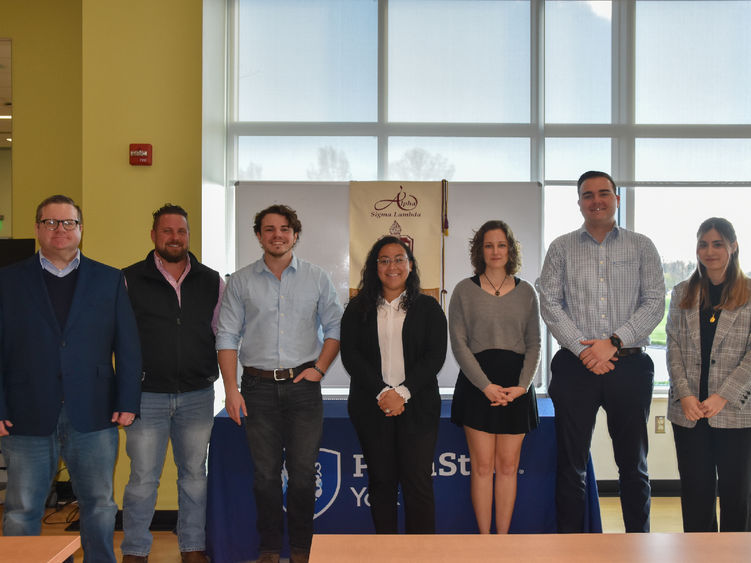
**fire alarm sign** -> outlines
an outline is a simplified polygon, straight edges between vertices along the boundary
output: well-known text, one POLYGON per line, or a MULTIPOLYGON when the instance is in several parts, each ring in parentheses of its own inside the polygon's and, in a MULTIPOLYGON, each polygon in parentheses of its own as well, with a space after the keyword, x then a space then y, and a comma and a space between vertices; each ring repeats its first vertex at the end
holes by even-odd
POLYGON ((152 157, 153 153, 151 144, 130 144, 129 155, 129 161, 131 165, 135 165, 148 166, 152 165, 152 157))

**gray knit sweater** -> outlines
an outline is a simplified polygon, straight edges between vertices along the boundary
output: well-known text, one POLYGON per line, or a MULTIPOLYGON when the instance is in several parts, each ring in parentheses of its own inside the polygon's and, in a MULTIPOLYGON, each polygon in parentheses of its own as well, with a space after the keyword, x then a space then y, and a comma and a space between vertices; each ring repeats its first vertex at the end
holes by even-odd
POLYGON ((541 342, 538 299, 534 289, 528 282, 521 280, 513 290, 500 297, 489 294, 470 279, 464 279, 454 288, 449 307, 449 329, 452 351, 462 371, 474 386, 482 390, 491 382, 473 355, 487 349, 503 349, 525 355, 518 386, 528 389, 533 379, 539 362, 541 342))

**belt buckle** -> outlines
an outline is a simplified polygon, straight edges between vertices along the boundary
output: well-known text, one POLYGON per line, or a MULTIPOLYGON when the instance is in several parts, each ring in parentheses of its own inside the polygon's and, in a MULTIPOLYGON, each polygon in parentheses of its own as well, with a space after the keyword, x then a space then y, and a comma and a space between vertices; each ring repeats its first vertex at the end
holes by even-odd
POLYGON ((293 378, 294 376, 293 370, 290 368, 278 368, 273 370, 273 377, 274 381, 278 382, 282 382, 293 378), (286 372, 290 377, 278 378, 277 376, 277 372, 286 372))

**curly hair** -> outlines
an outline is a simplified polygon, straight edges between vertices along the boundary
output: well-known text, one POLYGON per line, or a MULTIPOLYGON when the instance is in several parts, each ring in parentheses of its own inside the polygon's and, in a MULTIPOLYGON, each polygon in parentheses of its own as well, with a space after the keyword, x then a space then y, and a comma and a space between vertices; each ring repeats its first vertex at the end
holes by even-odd
POLYGON ((502 230, 507 238, 508 244, 508 259, 505 267, 507 275, 514 275, 521 269, 521 247, 508 224, 500 220, 491 220, 484 223, 474 234, 470 242, 470 259, 476 275, 484 273, 486 266, 483 254, 483 247, 485 234, 489 231, 494 230, 502 230))
POLYGON ((298 241, 302 230, 302 226, 295 210, 286 205, 280 204, 274 204, 258 212, 254 218, 254 231, 256 234, 260 234, 262 221, 265 216, 269 214, 277 214, 286 218, 290 227, 294 233, 298 235, 298 241))
MULTIPOLYGON (((735 251, 731 251, 732 244, 737 243, 737 237, 733 225, 724 218, 713 217, 703 221, 697 232, 697 253, 698 251, 698 240, 712 229, 716 230, 728 247, 729 257, 725 278, 726 282, 722 290, 720 302, 716 309, 727 309, 731 310, 746 304, 749 298, 747 279, 739 263, 739 250, 737 245, 735 251)), ((694 306, 698 293, 702 309, 713 309, 709 295, 709 281, 705 267, 698 258, 696 269, 689 278, 688 285, 679 305, 681 309, 689 309, 694 306)))
POLYGON ((376 309, 382 297, 382 284, 378 274, 378 267, 377 260, 381 249, 385 246, 391 244, 397 244, 403 248, 412 266, 410 273, 406 280, 406 291, 399 306, 407 311, 420 294, 420 282, 417 262, 410 248, 398 238, 393 236, 384 236, 375 242, 368 254, 362 270, 360 283, 358 287, 359 292, 355 298, 359 303, 365 319, 368 314, 376 309))

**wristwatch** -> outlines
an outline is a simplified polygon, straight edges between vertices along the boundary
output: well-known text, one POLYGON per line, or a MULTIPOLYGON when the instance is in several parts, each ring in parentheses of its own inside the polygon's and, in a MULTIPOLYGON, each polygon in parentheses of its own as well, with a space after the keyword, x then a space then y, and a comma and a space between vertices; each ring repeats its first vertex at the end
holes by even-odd
POLYGON ((615 334, 614 334, 610 337, 610 341, 612 345, 616 347, 617 351, 620 351, 623 345, 623 344, 620 338, 615 334))

